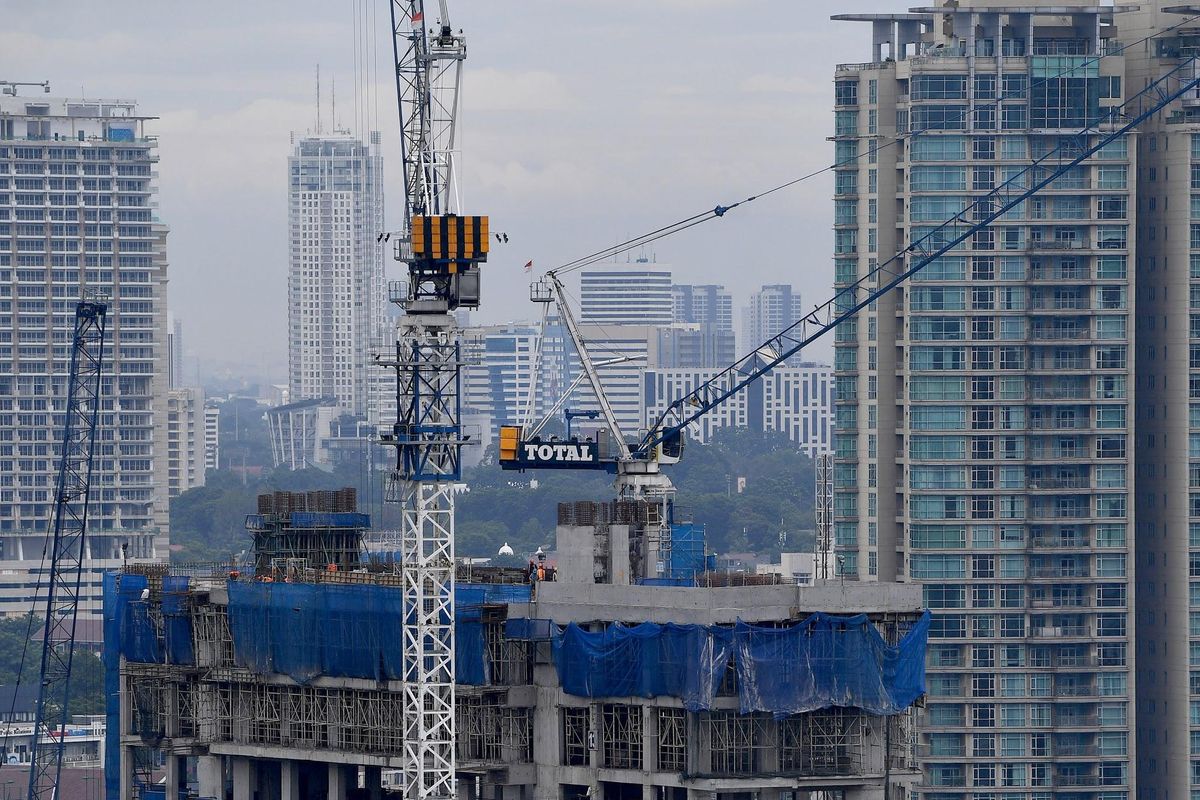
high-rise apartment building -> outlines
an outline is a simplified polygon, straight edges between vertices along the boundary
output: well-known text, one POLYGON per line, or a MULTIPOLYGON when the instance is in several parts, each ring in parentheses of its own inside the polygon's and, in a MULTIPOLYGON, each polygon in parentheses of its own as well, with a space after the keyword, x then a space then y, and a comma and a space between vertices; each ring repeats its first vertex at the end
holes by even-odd
MULTIPOLYGON (((1168 239, 1137 173, 1142 149, 1132 136, 1110 144, 837 329, 835 336, 834 563, 846 579, 919 582, 935 615, 929 651, 927 704, 919 719, 920 794, 929 800, 1125 800, 1133 795, 1134 759, 1166 742, 1135 741, 1135 681, 1167 680, 1135 668, 1133 597, 1134 541, 1134 391, 1154 378, 1134 376, 1135 216, 1140 205, 1168 239)), ((1052 152, 1071 157, 1114 123, 1095 124, 1131 85, 1113 38, 1127 16, 1095 3, 999 5, 966 1, 907 14, 852 14, 839 18, 871 22, 874 53, 870 63, 839 65, 835 77, 835 282, 846 287, 1005 181, 1027 186, 1031 161, 1052 152)), ((1151 615, 1170 616, 1181 634, 1158 646, 1183 655, 1187 607, 1162 606, 1151 615)), ((1186 357, 1185 311, 1155 321, 1176 337, 1171 365, 1186 357)), ((1169 241, 1188 245, 1185 189, 1171 210, 1181 219, 1169 241)), ((1189 765, 1185 754, 1169 766, 1186 796, 1189 765)), ((1188 728, 1170 731, 1171 748, 1187 750, 1188 728)), ((1168 555, 1165 544, 1158 559, 1186 564, 1186 547, 1168 555)), ((1185 368, 1169 382, 1180 398, 1188 383, 1185 368)), ((1171 158, 1189 159, 1185 139, 1171 148, 1171 158)), ((1179 256, 1169 275, 1186 276, 1187 256, 1179 256)), ((1186 442, 1184 419, 1172 446, 1186 442)), ((1171 701, 1182 709, 1187 685, 1171 701)), ((1182 482, 1173 504, 1188 496, 1182 482)))
POLYGON ((168 391, 166 413, 167 424, 167 489, 169 498, 173 498, 192 488, 205 485, 205 441, 204 400, 203 390, 198 388, 175 388, 168 391))
POLYGON ((129 559, 165 558, 167 545, 166 426, 162 424, 167 394, 165 226, 155 217, 155 140, 147 136, 134 101, 0 96, 0 616, 16 616, 30 610, 53 510, 53 494, 66 401, 75 304, 83 292, 100 292, 110 298, 88 526, 87 564, 81 590, 84 612, 99 614, 100 574, 121 565, 123 550, 129 559))
POLYGON ((674 319, 674 306, 670 268, 641 259, 631 264, 601 264, 581 272, 581 304, 580 323, 600 325, 670 325, 674 319))
MULTIPOLYGON (((1129 269, 1137 268, 1139 291, 1128 294, 1136 312, 1129 324, 1136 341, 1137 405, 1130 418, 1136 431, 1137 492, 1129 501, 1136 514, 1136 553, 1137 709, 1137 795, 1148 800, 1197 796, 1200 791, 1200 92, 1193 90, 1141 126, 1136 145, 1138 212, 1136 259, 1130 258, 1129 269)), ((1194 78, 1200 30, 1193 7, 1145 2, 1117 19, 1121 41, 1140 43, 1126 52, 1126 85, 1136 88, 1170 73, 1185 79, 1194 78)))
POLYGON ((216 406, 206 405, 204 409, 204 465, 206 470, 215 470, 220 468, 220 408, 216 406))
POLYGON ((740 347, 742 351, 747 352, 801 319, 805 315, 800 293, 788 284, 762 285, 757 292, 752 293, 747 304, 742 310, 742 341, 740 347))
POLYGON ((289 227, 290 249, 289 298, 289 398, 292 403, 332 397, 340 408, 363 419, 380 417, 377 407, 385 395, 386 371, 369 365, 372 345, 391 335, 385 328, 386 299, 382 244, 378 238, 384 227, 383 181, 379 133, 371 133, 369 144, 347 133, 293 137, 293 150, 289 160, 289 227))

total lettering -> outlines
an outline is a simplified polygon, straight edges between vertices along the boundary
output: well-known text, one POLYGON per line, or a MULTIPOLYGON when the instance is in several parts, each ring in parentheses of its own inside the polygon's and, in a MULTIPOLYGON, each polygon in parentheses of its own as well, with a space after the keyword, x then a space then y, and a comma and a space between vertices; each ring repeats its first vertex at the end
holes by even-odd
POLYGON ((529 461, 551 461, 590 462, 594 461, 594 455, 587 445, 565 443, 541 444, 525 444, 525 458, 529 461))

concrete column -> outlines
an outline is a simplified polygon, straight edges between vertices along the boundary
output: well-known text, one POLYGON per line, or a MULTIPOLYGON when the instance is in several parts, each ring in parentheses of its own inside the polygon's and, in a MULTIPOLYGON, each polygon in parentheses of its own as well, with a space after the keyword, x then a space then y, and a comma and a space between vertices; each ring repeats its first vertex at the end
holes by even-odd
POLYGON ((171 754, 167 754, 165 758, 165 795, 168 800, 177 800, 181 783, 181 757, 171 754))
POLYGON ((330 763, 328 766, 328 783, 327 800, 347 800, 348 784, 346 773, 344 765, 340 764, 330 763))
POLYGON ((250 759, 241 757, 232 758, 233 800, 253 800, 253 786, 254 772, 253 765, 250 759))
POLYGON ((224 766, 221 756, 199 756, 197 760, 197 775, 199 787, 199 797, 204 798, 216 798, 216 800, 224 800, 224 766))
POLYGON ((284 760, 280 762, 280 770, 281 800, 300 800, 299 793, 299 771, 297 762, 290 760, 284 760))

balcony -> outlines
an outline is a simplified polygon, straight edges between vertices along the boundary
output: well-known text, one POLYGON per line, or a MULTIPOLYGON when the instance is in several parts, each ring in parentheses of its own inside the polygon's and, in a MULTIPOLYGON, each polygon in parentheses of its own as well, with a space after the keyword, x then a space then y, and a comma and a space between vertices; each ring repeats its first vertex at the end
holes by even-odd
POLYGON ((1034 537, 1030 539, 1030 545, 1035 548, 1042 549, 1085 549, 1089 547, 1090 543, 1087 537, 1056 537, 1034 537))
POLYGON ((1030 607, 1034 609, 1051 608, 1090 608, 1090 602, 1088 598, 1084 597, 1054 597, 1050 598, 1034 598, 1030 600, 1030 607))
POLYGON ((1089 636, 1087 625, 1061 625, 1030 628, 1030 633, 1032 638, 1051 638, 1055 639, 1068 638, 1080 638, 1089 636))
POLYGON ((1030 577, 1035 578, 1070 579, 1085 578, 1091 577, 1090 568, 1086 565, 1077 564, 1073 566, 1041 566, 1031 567, 1029 571, 1030 577))
POLYGON ((1098 727, 1098 716, 1094 713, 1083 713, 1081 714, 1056 714, 1053 721, 1053 727, 1064 728, 1093 727, 1098 727))
MULTIPOLYGON (((1078 251, 1087 249, 1091 246, 1088 241, 1081 239, 1049 240, 1039 239, 1030 239, 1027 243, 1028 251, 1043 252, 1078 251)), ((1078 188, 1058 185, 1051 185, 1050 189, 1067 189, 1078 188)))

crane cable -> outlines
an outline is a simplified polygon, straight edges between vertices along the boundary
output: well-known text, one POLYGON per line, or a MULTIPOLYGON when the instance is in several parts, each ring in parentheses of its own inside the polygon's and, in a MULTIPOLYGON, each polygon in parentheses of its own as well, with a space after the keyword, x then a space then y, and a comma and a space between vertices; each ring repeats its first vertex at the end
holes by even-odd
MULTIPOLYGON (((897 135, 890 141, 876 147, 784 182, 728 205, 717 205, 713 208, 693 215, 620 243, 564 263, 548 271, 558 275, 567 274, 707 222, 724 217, 727 212, 859 160, 868 154, 875 154, 887 148, 897 146, 900 142, 930 131, 943 131, 947 128, 927 128, 897 135)), ((1031 84, 1028 88, 1077 72, 1081 68, 1097 63, 1102 59, 1123 54, 1129 49, 1170 33, 1200 18, 1199 14, 1187 17, 1162 30, 1104 53, 1099 54, 1031 84)), ((1005 96, 999 94, 991 104, 976 105, 976 108, 998 108, 1001 100, 1018 99, 1015 95, 1005 96)), ((965 122, 969 110, 963 110, 960 119, 965 122)))

